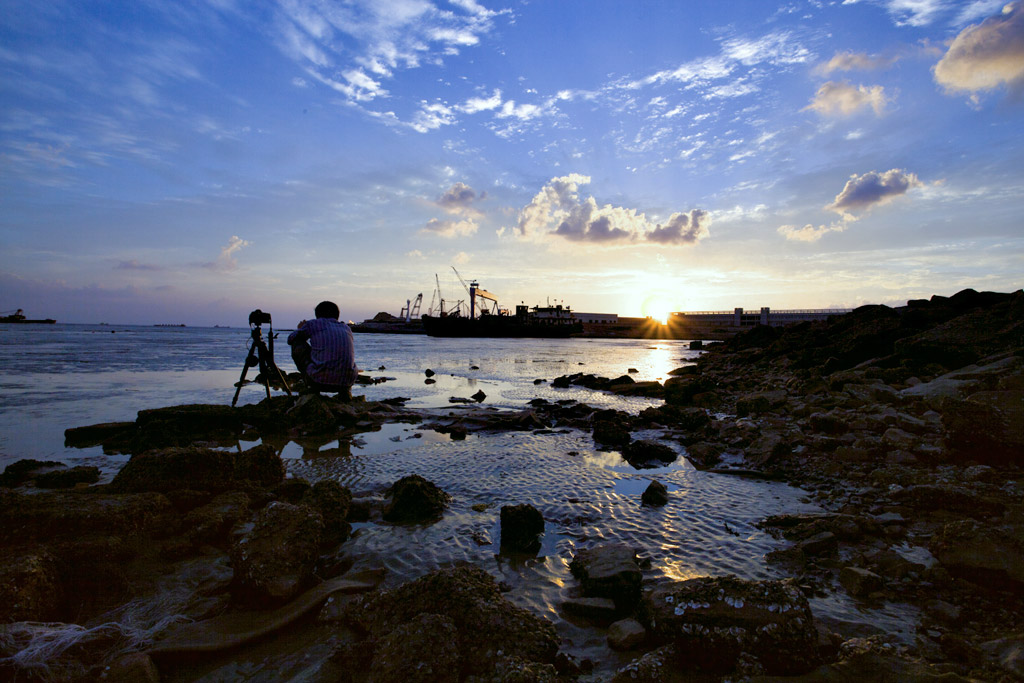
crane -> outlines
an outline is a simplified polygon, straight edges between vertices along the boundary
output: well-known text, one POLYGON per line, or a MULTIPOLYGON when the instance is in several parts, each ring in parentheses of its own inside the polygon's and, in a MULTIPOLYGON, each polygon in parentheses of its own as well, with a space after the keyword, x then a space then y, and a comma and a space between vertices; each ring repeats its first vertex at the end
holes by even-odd
POLYGON ((501 314, 496 296, 484 290, 479 289, 478 281, 474 280, 467 284, 453 265, 452 269, 465 289, 469 292, 470 302, 470 318, 476 317, 476 301, 478 297, 481 299, 481 314, 501 314), (487 305, 482 302, 484 301, 494 302, 489 311, 487 305))
POLYGON ((408 299, 405 306, 401 309, 400 316, 407 324, 410 320, 419 316, 423 294, 419 293, 413 305, 408 299))

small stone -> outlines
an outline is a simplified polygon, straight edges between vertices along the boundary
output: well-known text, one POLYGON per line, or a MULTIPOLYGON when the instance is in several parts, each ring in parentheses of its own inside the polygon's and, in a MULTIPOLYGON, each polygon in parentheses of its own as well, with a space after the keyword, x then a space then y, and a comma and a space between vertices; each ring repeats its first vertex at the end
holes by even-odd
POLYGON ((866 569, 851 566, 847 566, 840 571, 839 580, 840 584, 846 589, 849 594, 855 597, 865 597, 882 589, 884 585, 883 579, 877 574, 866 569))
POLYGON ((617 650, 630 650, 642 645, 646 638, 647 633, 643 626, 635 620, 630 618, 621 620, 614 623, 609 627, 607 638, 608 643, 611 648, 617 650))
POLYGON ((544 522, 542 514, 534 507, 528 504, 502 506, 500 513, 501 531, 500 547, 504 552, 527 553, 536 553, 540 548, 540 542, 539 538, 544 532, 544 522))
POLYGON ((425 369, 424 373, 427 378, 431 378, 432 377, 436 374, 433 370, 429 369, 425 369))
POLYGON ((654 479, 649 485, 642 494, 641 500, 643 504, 653 506, 663 506, 668 503, 669 499, 668 490, 664 484, 654 479))

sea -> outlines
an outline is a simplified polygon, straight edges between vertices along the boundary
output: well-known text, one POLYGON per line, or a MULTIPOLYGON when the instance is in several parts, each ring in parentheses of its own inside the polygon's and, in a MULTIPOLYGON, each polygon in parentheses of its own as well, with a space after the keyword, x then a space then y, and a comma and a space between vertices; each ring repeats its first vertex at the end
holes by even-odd
MULTIPOLYGON (((332 437, 276 443, 291 478, 335 479, 360 496, 380 496, 386 487, 406 474, 419 473, 452 495, 452 505, 442 520, 432 525, 404 527, 362 522, 342 548, 354 569, 384 567, 391 586, 462 560, 478 564, 504 583, 511 600, 552 620, 570 651, 611 668, 629 661, 603 647, 603 632, 562 612, 560 605, 579 588, 568 567, 577 549, 612 542, 630 543, 649 564, 645 582, 677 581, 698 576, 732 574, 749 580, 785 578, 785 570, 766 561, 767 553, 788 546, 755 526, 767 515, 821 511, 807 491, 781 483, 699 471, 685 460, 685 448, 658 431, 633 433, 634 438, 655 438, 679 451, 676 463, 654 469, 634 469, 618 452, 598 449, 588 432, 562 428, 539 433, 473 433, 461 441, 416 424, 395 423, 345 439, 332 437), (546 527, 540 552, 526 559, 499 553, 501 505, 531 503, 543 513, 546 527), (640 495, 654 478, 667 485, 671 501, 661 509, 640 505, 640 495)), ((99 467, 105 483, 126 463, 128 455, 105 455, 101 448, 73 449, 64 446, 64 429, 100 423, 134 420, 139 410, 194 403, 231 404, 253 338, 250 329, 113 325, 4 325, 0 334, 0 468, 24 457, 99 467)), ((680 340, 610 339, 445 339, 416 335, 356 334, 356 360, 362 372, 377 382, 352 389, 370 401, 404 396, 406 408, 434 413, 465 410, 461 401, 483 391, 482 406, 505 411, 523 410, 531 399, 568 400, 635 413, 661 402, 655 399, 616 396, 579 387, 553 388, 552 379, 579 371, 611 378, 629 373, 636 381, 668 379, 670 370, 695 362, 699 353, 680 340)), ((904 606, 856 604, 840 590, 810 599, 815 614, 840 631, 888 632, 898 639, 912 639, 917 615, 904 606)), ((275 358, 283 371, 295 370, 285 340, 288 330, 275 330, 275 358)), ((266 398, 264 387, 253 383, 239 390, 239 404, 254 403, 266 398)), ((242 441, 233 447, 244 450, 259 443, 242 441)))

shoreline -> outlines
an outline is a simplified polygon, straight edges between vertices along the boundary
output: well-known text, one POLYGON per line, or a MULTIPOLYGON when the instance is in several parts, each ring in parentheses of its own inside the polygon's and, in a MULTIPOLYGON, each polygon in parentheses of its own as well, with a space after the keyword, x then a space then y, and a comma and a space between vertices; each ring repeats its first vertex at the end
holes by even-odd
MULTIPOLYGON (((62 616, 51 596, 104 576, 114 556, 153 568, 197 556, 220 568, 215 603, 191 607, 194 619, 290 603, 318 578, 345 575, 343 565, 323 565, 323 553, 365 519, 379 519, 395 506, 395 491, 367 500, 326 485, 315 494, 284 479, 280 457, 267 445, 227 456, 206 445, 275 433, 359 433, 377 424, 410 421, 457 439, 473 434, 579 430, 639 466, 670 456, 632 433, 652 429, 686 448, 688 461, 701 469, 787 481, 804 488, 825 513, 766 517, 761 527, 792 544, 768 555, 768 562, 794 581, 682 581, 668 587, 644 585, 643 557, 622 548, 587 546, 601 555, 595 560, 578 551, 573 560, 586 620, 612 623, 607 633, 634 661, 613 677, 642 672, 651 678, 700 672, 710 677, 820 672, 824 675, 885 670, 902 679, 930 675, 991 679, 1018 674, 1022 661, 1011 656, 1024 630, 1022 555, 1021 423, 1013 412, 1023 388, 1022 295, 967 292, 902 308, 862 307, 840 320, 781 329, 759 328, 716 346, 663 383, 577 374, 558 377, 552 385, 664 399, 664 404, 635 414, 539 399, 522 411, 460 410, 408 411, 398 401, 338 403, 330 398, 302 396, 294 407, 283 396, 236 409, 212 405, 142 411, 137 421, 69 430, 68 441, 135 455, 110 486, 87 486, 89 472, 76 471, 84 487, 50 494, 2 490, 3 545, 14 550, 2 584, 21 611, 7 615, 8 625, 62 616), (810 615, 807 599, 841 592, 866 605, 890 604, 920 611, 918 635, 910 645, 856 632, 859 625, 783 618, 779 609, 757 608, 756 591, 767 591, 786 614, 810 615), (288 599, 267 590, 298 569, 264 566, 264 577, 242 576, 238 544, 295 524, 318 528, 321 541, 311 550, 297 538, 276 535, 271 555, 305 559, 288 599), (770 644, 735 633, 756 624, 782 634, 770 644), (696 607, 659 616, 655 593, 696 607), (624 578, 607 586, 593 576, 601 563, 611 563, 624 578), (81 538, 68 538, 68 513, 88 519, 81 538), (709 590, 727 592, 732 610, 724 610, 702 596, 709 590), (128 484, 126 474, 147 464, 154 469, 128 484), (68 576, 62 565, 73 560, 81 576, 68 576), (234 568, 209 559, 235 557, 234 568)), ((478 651, 467 660, 466 624, 444 611, 426 630, 449 632, 462 649, 456 653, 401 629, 424 612, 377 619, 366 610, 396 611, 397 588, 341 601, 331 621, 357 630, 322 657, 321 680, 338 668, 367 672, 401 651, 404 659, 492 677, 515 670, 530 680, 593 680, 583 657, 554 650, 547 627, 513 608, 482 576, 446 569, 402 590, 443 605, 445 592, 476 596, 505 628, 532 644, 510 659, 478 651), (359 653, 361 627, 380 645, 359 653)), ((148 656, 145 639, 94 644, 67 665, 86 678, 99 665, 157 671, 160 657, 148 656)), ((414 499, 444 516, 443 496, 419 484, 414 499)), ((108 589, 95 585, 97 602, 118 603, 108 589)), ((119 585, 128 594, 146 572, 119 585)), ((80 615, 100 609, 79 604, 80 615)))

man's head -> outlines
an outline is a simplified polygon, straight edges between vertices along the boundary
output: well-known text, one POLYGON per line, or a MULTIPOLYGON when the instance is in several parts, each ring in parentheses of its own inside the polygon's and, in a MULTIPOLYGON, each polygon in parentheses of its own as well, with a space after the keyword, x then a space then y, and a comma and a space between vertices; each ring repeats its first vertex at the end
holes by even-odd
POLYGON ((338 306, 334 303, 330 301, 324 301, 315 306, 315 314, 317 318, 328 318, 338 320, 340 316, 340 311, 338 306))

